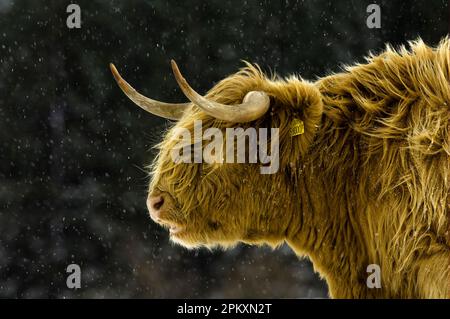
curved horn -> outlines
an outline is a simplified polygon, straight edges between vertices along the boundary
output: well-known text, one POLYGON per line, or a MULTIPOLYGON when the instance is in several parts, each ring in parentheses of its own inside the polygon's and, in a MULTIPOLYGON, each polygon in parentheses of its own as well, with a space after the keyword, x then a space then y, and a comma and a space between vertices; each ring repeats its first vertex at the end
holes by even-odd
POLYGON ((267 94, 261 91, 249 91, 244 98, 242 103, 237 105, 228 105, 222 104, 212 101, 210 101, 193 90, 181 74, 175 61, 171 60, 172 67, 176 80, 183 92, 189 100, 208 114, 218 119, 235 123, 240 122, 249 122, 257 119, 267 112, 270 105, 270 100, 267 94))
POLYGON ((189 103, 181 103, 177 104, 160 102, 146 97, 138 92, 128 83, 121 77, 114 64, 110 63, 110 68, 113 75, 118 85, 121 89, 127 96, 131 100, 140 107, 148 112, 161 117, 174 120, 181 118, 185 109, 191 104, 189 103))

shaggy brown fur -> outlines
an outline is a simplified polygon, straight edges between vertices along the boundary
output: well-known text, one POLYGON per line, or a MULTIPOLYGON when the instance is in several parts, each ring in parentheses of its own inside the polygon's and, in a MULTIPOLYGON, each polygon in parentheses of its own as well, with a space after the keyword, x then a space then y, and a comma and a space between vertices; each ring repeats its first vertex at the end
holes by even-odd
POLYGON ((257 66, 250 65, 220 82, 207 94, 207 98, 226 104, 239 104, 247 92, 254 90, 264 91, 271 96, 271 110, 261 118, 251 123, 234 124, 216 120, 193 106, 175 126, 193 129, 194 120, 203 119, 203 127, 280 127, 280 171, 275 175, 260 175, 259 164, 173 164, 169 153, 177 141, 172 127, 159 146, 160 151, 153 167, 150 194, 164 194, 167 198, 162 216, 165 225, 174 224, 185 227, 182 232, 172 236, 172 240, 188 247, 231 246, 239 242, 277 246, 286 241, 299 256, 309 256, 316 270, 327 280, 331 297, 341 298, 420 298, 449 297, 450 270, 449 201, 449 161, 450 41, 446 38, 434 50, 419 40, 397 51, 389 47, 381 54, 368 56, 367 63, 344 68, 344 72, 328 76, 311 83, 293 75, 285 80, 277 77, 267 78, 257 66), (368 264, 380 264, 382 289, 369 289, 366 285, 368 264), (288 127, 295 116, 305 121, 305 134, 291 137, 288 127))

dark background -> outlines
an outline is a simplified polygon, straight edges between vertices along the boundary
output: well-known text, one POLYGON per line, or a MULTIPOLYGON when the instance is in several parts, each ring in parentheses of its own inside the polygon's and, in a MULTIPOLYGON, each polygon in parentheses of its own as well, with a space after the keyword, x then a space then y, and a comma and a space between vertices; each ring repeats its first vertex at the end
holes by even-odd
POLYGON ((352 0, 266 1, 92 1, 0 0, 0 297, 121 297, 327 297, 326 284, 318 278, 308 260, 300 260, 286 247, 276 250, 241 245, 230 251, 189 251, 169 243, 168 234, 148 219, 145 203, 148 178, 144 168, 153 159, 152 145, 159 140, 168 122, 146 113, 131 103, 116 86, 108 69, 108 62, 114 62, 127 80, 149 97, 171 102, 186 102, 172 76, 169 61, 174 57, 194 87, 203 93, 216 82, 242 66, 241 59, 259 63, 264 70, 286 75, 296 72, 308 80, 339 71, 343 64, 359 61, 371 50, 379 52, 387 41, 397 46, 420 36, 428 43, 434 45, 448 32, 448 4, 445 0, 383 1, 352 0), (72 263, 80 264, 82 272, 82 288, 75 291, 66 287, 66 266, 72 263), (368 29, 366 8, 371 2, 381 5, 382 29, 368 29), (82 29, 68 29, 66 7, 72 2, 81 6, 82 29))

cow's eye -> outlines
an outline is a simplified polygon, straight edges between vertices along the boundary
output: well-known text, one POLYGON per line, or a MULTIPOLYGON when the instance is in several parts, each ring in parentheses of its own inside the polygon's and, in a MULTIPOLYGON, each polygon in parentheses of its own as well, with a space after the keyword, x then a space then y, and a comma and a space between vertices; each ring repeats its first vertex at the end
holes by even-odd
POLYGON ((220 224, 218 222, 214 221, 209 221, 208 224, 209 228, 211 228, 213 230, 218 230, 220 228, 220 224))

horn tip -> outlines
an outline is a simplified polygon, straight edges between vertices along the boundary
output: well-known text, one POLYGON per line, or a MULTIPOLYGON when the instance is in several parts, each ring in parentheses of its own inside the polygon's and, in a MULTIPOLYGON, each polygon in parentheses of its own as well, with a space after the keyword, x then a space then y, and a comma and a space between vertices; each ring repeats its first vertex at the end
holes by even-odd
POLYGON ((171 65, 173 72, 177 74, 178 73, 180 73, 178 66, 174 59, 171 59, 171 65))
POLYGON ((113 63, 110 63, 109 65, 113 76, 116 81, 118 85, 122 90, 126 94, 132 94, 134 90, 121 76, 117 69, 113 63))
POLYGON ((118 80, 120 79, 120 77, 119 73, 117 69, 113 63, 110 63, 109 66, 112 73, 115 79, 118 80))
POLYGON ((176 62, 172 59, 171 62, 172 70, 176 80, 181 88, 189 88, 189 86, 184 78, 181 73, 176 62))

